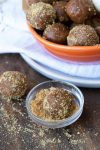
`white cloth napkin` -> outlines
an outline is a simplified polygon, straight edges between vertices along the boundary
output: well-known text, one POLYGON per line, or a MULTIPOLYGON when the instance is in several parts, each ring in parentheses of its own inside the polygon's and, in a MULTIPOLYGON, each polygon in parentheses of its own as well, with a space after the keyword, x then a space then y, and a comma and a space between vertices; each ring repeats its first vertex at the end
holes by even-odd
POLYGON ((27 26, 24 12, 22 10, 21 0, 7 0, 1 5, 0 6, 1 9, 0 14, 0 53, 10 53, 8 52, 15 53, 24 53, 30 57, 31 58, 45 66, 63 73, 66 74, 79 77, 88 78, 92 78, 92 79, 96 78, 100 78, 100 61, 96 62, 82 63, 73 62, 65 60, 63 60, 51 54, 42 46, 36 41, 29 31, 27 26))

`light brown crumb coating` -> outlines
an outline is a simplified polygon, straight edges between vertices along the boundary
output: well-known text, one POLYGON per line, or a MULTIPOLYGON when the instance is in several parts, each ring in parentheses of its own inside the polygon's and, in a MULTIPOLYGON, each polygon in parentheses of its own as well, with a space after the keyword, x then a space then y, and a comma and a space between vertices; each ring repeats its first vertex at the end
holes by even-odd
POLYGON ((50 87, 52 88, 44 89, 41 90, 36 94, 35 99, 32 100, 31 105, 31 109, 33 114, 45 120, 58 120, 65 119, 69 117, 75 113, 75 112, 78 108, 78 106, 75 101, 75 99, 76 99, 74 95, 68 91, 62 88, 60 88, 50 87))
POLYGON ((67 42, 69 46, 92 46, 98 44, 99 44, 99 37, 96 32, 94 28, 89 25, 80 25, 76 26, 70 30, 69 34, 67 38, 67 42))
POLYGON ((44 30, 48 24, 51 24, 55 21, 56 17, 56 11, 54 9, 52 5, 41 2, 39 2, 35 4, 32 4, 29 8, 26 13, 26 17, 28 21, 32 26, 33 27, 40 30, 44 30))
POLYGON ((66 43, 66 39, 68 35, 69 31, 69 30, 64 24, 60 23, 54 23, 56 24, 48 25, 47 27, 44 31, 43 36, 44 38, 50 41, 60 44, 65 44, 66 43))
POLYGON ((25 75, 17 71, 7 71, 3 73, 0 77, 0 92, 3 97, 9 99, 18 99, 22 97, 25 93, 27 89, 28 85, 28 81, 25 75))
POLYGON ((49 92, 46 96, 44 100, 43 105, 44 110, 46 110, 49 115, 50 115, 52 119, 62 119, 67 117, 70 116, 70 115, 73 111, 75 109, 75 105, 73 105, 73 101, 75 97, 70 93, 64 89, 60 88, 51 88, 49 92))

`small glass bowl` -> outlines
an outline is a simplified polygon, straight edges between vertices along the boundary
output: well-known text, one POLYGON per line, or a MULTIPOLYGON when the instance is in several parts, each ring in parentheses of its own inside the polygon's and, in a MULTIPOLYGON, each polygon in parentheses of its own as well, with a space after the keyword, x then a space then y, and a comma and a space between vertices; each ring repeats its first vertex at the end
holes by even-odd
POLYGON ((84 102, 84 97, 81 91, 74 85, 70 83, 66 82, 66 83, 58 81, 45 81, 47 82, 43 82, 39 84, 33 88, 32 89, 27 96, 26 101, 26 106, 29 116, 33 121, 34 122, 37 124, 48 127, 49 128, 59 128, 64 127, 70 125, 76 121, 81 115, 83 110, 84 102), (45 120, 39 117, 34 114, 33 113, 31 110, 31 105, 30 105, 33 100, 38 92, 42 89, 51 88, 49 87, 63 88, 67 90, 73 94, 76 98, 76 103, 77 103, 79 107, 72 116, 69 117, 61 120, 55 120, 51 121, 49 120, 45 120))

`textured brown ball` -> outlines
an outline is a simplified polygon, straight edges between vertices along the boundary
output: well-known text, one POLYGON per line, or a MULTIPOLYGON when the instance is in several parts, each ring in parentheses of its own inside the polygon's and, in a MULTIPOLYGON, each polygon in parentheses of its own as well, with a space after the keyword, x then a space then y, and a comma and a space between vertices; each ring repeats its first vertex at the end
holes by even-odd
POLYGON ((72 102, 73 98, 74 99, 73 95, 67 91, 61 88, 51 88, 49 92, 45 98, 43 102, 43 106, 44 110, 46 110, 49 115, 54 119, 62 119, 68 117, 66 116, 70 116, 69 115, 72 110, 71 106, 72 102))
POLYGON ((96 15, 96 11, 91 1, 92 0, 71 0, 66 4, 65 9, 65 10, 67 14, 73 22, 78 23, 83 23, 84 21, 92 16, 96 15))
POLYGON ((44 30, 48 24, 52 24, 56 18, 56 12, 52 6, 52 5, 41 2, 38 3, 34 4, 33 4, 30 6, 26 14, 26 17, 28 21, 32 26, 33 27, 40 30, 44 30))
POLYGON ((60 44, 65 44, 66 43, 66 39, 68 35, 69 31, 67 27, 64 25, 60 23, 54 23, 56 24, 48 25, 44 31, 43 36, 44 38, 50 41, 60 44))
POLYGON ((52 3, 57 0, 27 0, 28 5, 29 5, 40 2, 49 3, 51 4, 52 3))
POLYGON ((65 11, 65 9, 66 1, 58 1, 54 3, 53 6, 56 11, 57 17, 57 19, 61 22, 65 21, 66 23, 69 19, 68 16, 65 11))
POLYGON ((4 72, 0 77, 0 92, 3 97, 7 99, 18 99, 22 97, 25 93, 27 89, 28 85, 28 81, 25 75, 17 71, 6 71, 8 72, 4 72))
POLYGON ((99 37, 94 29, 94 28, 89 25, 80 25, 76 26, 70 30, 69 34, 67 38, 67 42, 69 46, 90 46, 94 45, 99 44, 99 37))

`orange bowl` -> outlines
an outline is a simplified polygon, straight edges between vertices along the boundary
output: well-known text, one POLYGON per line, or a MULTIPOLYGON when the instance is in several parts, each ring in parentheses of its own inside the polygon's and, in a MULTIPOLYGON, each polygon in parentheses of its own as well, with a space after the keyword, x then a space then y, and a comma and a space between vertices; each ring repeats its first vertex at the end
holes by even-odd
POLYGON ((67 60, 78 61, 84 62, 91 61, 95 61, 100 60, 100 47, 99 45, 95 46, 70 46, 58 44, 51 42, 47 40, 46 40, 39 35, 32 26, 28 24, 28 26, 30 30, 33 35, 37 40, 38 41, 50 52, 55 55, 59 57, 67 60))

